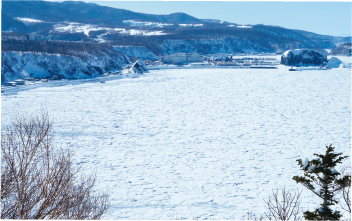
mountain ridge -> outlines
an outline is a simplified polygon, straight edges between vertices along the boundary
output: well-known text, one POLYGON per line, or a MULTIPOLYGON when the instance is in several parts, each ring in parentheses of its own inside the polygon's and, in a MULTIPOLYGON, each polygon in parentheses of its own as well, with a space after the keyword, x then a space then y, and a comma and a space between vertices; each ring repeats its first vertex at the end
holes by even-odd
POLYGON ((25 17, 29 17, 42 20, 61 22, 62 21, 68 21, 87 22, 96 24, 95 20, 100 19, 98 23, 105 22, 109 24, 113 22, 121 23, 125 20, 131 20, 135 19, 159 22, 175 22, 178 17, 182 17, 185 23, 196 22, 201 23, 201 20, 184 13, 174 13, 167 15, 156 15, 143 13, 139 13, 128 10, 113 8, 105 6, 101 6, 94 3, 86 3, 78 1, 65 1, 61 3, 57 2, 37 1, 4 1, 2 7, 2 13, 6 14, 10 17, 17 17, 21 16, 25 17))
POLYGON ((177 49, 186 52, 192 52, 183 49, 192 50, 203 53, 207 51, 212 53, 216 52, 216 39, 227 39, 226 43, 222 40, 224 45, 221 51, 236 52, 242 52, 250 50, 261 50, 257 52, 280 52, 298 47, 303 47, 322 51, 333 48, 340 44, 351 42, 351 37, 338 37, 326 35, 321 35, 308 31, 289 29, 283 27, 266 25, 255 25, 239 26, 234 23, 225 22, 215 19, 199 19, 184 13, 174 13, 166 15, 157 15, 135 12, 128 10, 115 8, 77 1, 52 2, 44 1, 3 1, 2 6, 2 31, 13 30, 23 34, 35 31, 43 35, 53 34, 58 40, 69 41, 95 41, 124 46, 144 46, 157 53, 167 53, 177 49), (171 42, 178 42, 186 44, 183 48, 171 42), (200 44, 210 39, 214 44, 200 44), (25 23, 21 22, 21 19, 33 19, 25 23), (174 44, 176 48, 168 48, 174 44), (213 48, 205 51, 205 47, 213 48))

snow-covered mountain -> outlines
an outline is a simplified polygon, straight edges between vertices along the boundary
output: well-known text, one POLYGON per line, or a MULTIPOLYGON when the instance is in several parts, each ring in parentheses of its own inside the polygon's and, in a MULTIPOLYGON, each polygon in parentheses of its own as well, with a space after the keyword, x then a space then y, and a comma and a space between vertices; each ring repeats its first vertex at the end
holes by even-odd
POLYGON ((63 75, 67 78, 87 78, 97 76, 110 71, 121 70, 123 66, 131 62, 129 58, 123 54, 115 52, 98 54, 100 55, 94 54, 83 53, 79 56, 55 54, 51 54, 43 52, 20 52, 9 51, 1 53, 2 64, 1 79, 2 83, 10 81, 19 78, 38 77, 42 78, 55 75, 63 75))
POLYGON ((112 8, 112 7, 101 6, 93 3, 88 3, 77 1, 64 1, 60 2, 40 1, 4 1, 2 4, 2 12, 10 17, 14 18, 18 17, 31 18, 53 23, 66 21, 67 22, 74 22, 90 24, 110 25, 114 25, 118 24, 123 25, 123 20, 149 21, 153 22, 172 23, 201 23, 201 20, 184 13, 174 13, 167 15, 157 15, 133 12, 128 10, 112 8))
MULTIPOLYGON (((166 15, 158 15, 139 13, 131 11, 102 6, 96 4, 76 1, 51 2, 46 1, 2 1, 2 31, 12 31, 11 34, 17 33, 22 35, 23 40, 29 32, 35 31, 43 35, 54 35, 55 39, 66 41, 78 41, 108 43, 112 45, 127 45, 133 47, 121 49, 126 53, 135 56, 151 58, 160 54, 167 54, 177 52, 219 53, 224 52, 283 52, 291 49, 306 48, 320 51, 329 50, 340 44, 351 42, 351 36, 347 38, 316 34, 308 31, 288 29, 282 27, 266 25, 240 25, 214 19, 198 19, 184 13, 177 13, 166 15), (136 48, 142 46, 148 49, 136 48), (150 54, 149 49, 154 55, 150 54)), ((5 37, 8 33, 2 32, 5 37)))

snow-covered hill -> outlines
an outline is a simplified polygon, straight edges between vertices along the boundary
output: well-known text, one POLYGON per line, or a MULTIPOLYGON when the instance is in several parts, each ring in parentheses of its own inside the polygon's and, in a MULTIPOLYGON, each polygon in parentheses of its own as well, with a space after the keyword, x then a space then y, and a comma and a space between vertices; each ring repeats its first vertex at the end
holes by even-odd
POLYGON ((331 50, 331 54, 334 55, 351 56, 352 56, 352 43, 344 43, 346 44, 341 44, 337 46, 331 50))
POLYGON ((100 6, 96 4, 73 1, 54 2, 42 1, 4 1, 2 6, 3 16, 2 31, 17 29, 19 33, 23 34, 35 31, 43 35, 52 34, 57 39, 65 41, 91 41, 108 42, 114 45, 125 45, 150 47, 151 44, 156 50, 163 48, 160 52, 168 53, 168 51, 188 52, 197 51, 203 53, 235 52, 239 51, 274 52, 300 48, 306 48, 318 50, 331 49, 339 44, 351 42, 351 37, 338 37, 318 34, 306 31, 289 29, 282 27, 267 25, 240 25, 212 19, 199 19, 183 13, 175 13, 168 15, 156 15, 139 13, 126 10, 100 6), (184 41, 185 45, 178 48, 170 47, 170 41, 184 41), (220 39, 230 39, 229 41, 218 43, 220 39), (201 42, 195 42, 189 39, 194 39, 201 42))
POLYGON ((48 76, 57 75, 63 75, 67 78, 86 78, 98 76, 109 71, 120 70, 125 65, 131 62, 127 56, 121 53, 116 52, 96 54, 83 53, 77 56, 43 53, 44 52, 16 52, 11 51, 7 52, 2 52, 2 66, 1 77, 2 83, 10 81, 18 78, 37 77, 43 78, 48 76))
POLYGON ((223 37, 225 38, 211 39, 203 39, 181 40, 168 40, 160 45, 161 50, 166 54, 172 54, 178 52, 190 53, 195 51, 199 53, 207 54, 222 53, 227 53, 242 52, 246 53, 251 52, 266 52, 270 53, 281 52, 294 48, 306 48, 310 46, 300 41, 283 42, 279 42, 269 41, 270 42, 262 41, 258 41, 250 39, 239 38, 233 37, 223 37))

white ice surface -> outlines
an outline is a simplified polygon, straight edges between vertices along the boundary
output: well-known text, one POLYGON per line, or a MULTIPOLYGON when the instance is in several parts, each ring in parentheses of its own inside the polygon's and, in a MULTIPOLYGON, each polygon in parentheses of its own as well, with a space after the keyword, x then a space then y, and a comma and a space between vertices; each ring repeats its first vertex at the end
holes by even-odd
MULTIPOLYGON (((287 66, 275 70, 251 69, 226 69, 168 70, 152 71, 138 78, 111 79, 102 84, 96 81, 77 84, 66 83, 59 86, 43 87, 2 94, 2 126, 6 126, 17 112, 34 113, 43 108, 47 109, 54 120, 55 142, 57 146, 68 147, 75 151, 73 160, 81 165, 84 172, 97 171, 99 190, 110 190, 111 207, 103 218, 108 219, 232 219, 238 219, 248 211, 259 214, 267 210, 263 198, 267 198, 273 189, 284 187, 294 190, 303 188, 291 179, 295 175, 303 175, 295 159, 313 158, 313 153, 325 153, 325 146, 332 143, 336 150, 350 156, 351 138, 351 70, 341 69, 319 71, 289 72, 287 66)), ((302 191, 302 205, 305 209, 320 205, 319 199, 307 190, 302 191)), ((350 161, 345 159, 344 164, 350 166, 350 161)))

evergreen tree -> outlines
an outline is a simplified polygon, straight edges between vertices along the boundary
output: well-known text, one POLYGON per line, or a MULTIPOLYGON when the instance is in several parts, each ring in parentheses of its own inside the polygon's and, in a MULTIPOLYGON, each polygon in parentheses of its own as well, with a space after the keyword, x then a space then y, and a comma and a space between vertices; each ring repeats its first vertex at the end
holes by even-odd
POLYGON ((321 207, 312 212, 308 211, 304 212, 304 218, 307 220, 338 220, 342 216, 339 211, 334 211, 328 206, 334 205, 338 203, 334 198, 336 194, 351 183, 351 176, 347 175, 339 178, 340 173, 336 171, 335 166, 340 163, 344 159, 349 156, 342 156, 341 157, 342 153, 334 153, 334 148, 331 143, 330 146, 326 146, 326 151, 325 155, 319 154, 313 154, 319 158, 312 160, 308 161, 307 158, 303 163, 301 159, 298 159, 298 164, 304 172, 304 176, 294 176, 293 178, 296 182, 301 184, 323 200, 321 207))

